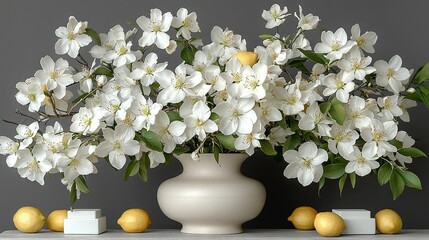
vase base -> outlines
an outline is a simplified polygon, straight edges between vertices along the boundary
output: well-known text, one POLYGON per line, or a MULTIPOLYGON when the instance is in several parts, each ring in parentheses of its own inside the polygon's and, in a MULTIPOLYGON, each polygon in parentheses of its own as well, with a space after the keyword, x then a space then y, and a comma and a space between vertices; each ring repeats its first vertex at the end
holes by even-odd
POLYGON ((241 224, 240 226, 222 225, 201 225, 187 224, 183 226, 181 230, 182 233, 193 234, 211 234, 215 235, 224 234, 238 234, 243 233, 243 229, 241 228, 241 224))

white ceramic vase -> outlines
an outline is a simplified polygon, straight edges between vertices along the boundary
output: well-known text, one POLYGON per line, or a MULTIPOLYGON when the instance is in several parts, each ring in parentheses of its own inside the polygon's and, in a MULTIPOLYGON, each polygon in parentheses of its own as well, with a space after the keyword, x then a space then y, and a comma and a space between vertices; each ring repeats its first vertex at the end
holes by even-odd
POLYGON ((243 232, 241 225, 245 222, 254 218, 259 215, 264 206, 266 197, 266 192, 264 187, 260 182, 242 175, 240 170, 241 165, 249 156, 245 154, 220 154, 219 161, 219 165, 215 160, 213 154, 200 154, 200 161, 193 161, 190 154, 183 154, 176 157, 181 163, 183 167, 183 172, 178 176, 163 182, 158 189, 158 202, 165 215, 171 219, 179 222, 183 225, 181 231, 185 233, 202 234, 233 234, 243 232))

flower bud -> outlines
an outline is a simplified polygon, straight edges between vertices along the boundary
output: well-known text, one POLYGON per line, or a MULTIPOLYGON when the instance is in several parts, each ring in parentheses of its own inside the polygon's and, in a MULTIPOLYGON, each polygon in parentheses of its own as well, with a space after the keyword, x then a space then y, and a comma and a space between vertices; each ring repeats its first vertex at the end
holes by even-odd
POLYGON ((96 78, 97 86, 100 87, 104 86, 105 85, 107 81, 107 77, 104 75, 98 75, 96 78))
POLYGON ((409 93, 414 93, 415 91, 415 89, 411 87, 412 88, 409 88, 405 91, 409 93))

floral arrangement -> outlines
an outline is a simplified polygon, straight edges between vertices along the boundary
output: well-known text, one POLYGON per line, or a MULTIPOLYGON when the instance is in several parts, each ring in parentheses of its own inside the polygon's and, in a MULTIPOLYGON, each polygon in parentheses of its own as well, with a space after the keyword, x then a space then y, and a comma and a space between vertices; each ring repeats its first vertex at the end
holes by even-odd
POLYGON ((229 29, 216 26, 211 30, 211 42, 206 45, 191 35, 200 31, 196 13, 183 8, 179 9, 176 16, 153 8, 148 17, 142 16, 136 20, 136 28, 126 32, 120 25, 113 26, 108 33, 99 34, 83 22, 71 17, 66 27, 60 27, 54 32, 58 38, 55 47, 56 54, 69 56, 77 65, 73 66, 65 59, 46 56, 40 60, 41 69, 25 81, 16 84, 18 103, 28 106, 30 114, 18 113, 35 121, 29 125, 17 124, 15 138, 0 137, 0 153, 7 155, 7 165, 18 170, 21 177, 44 184, 44 175, 58 173, 62 175, 61 181, 71 192, 71 205, 83 193, 89 193, 86 176, 97 173, 96 162, 103 157, 117 170, 125 168, 125 179, 137 175, 146 181, 148 169, 170 161, 175 154, 192 153, 193 160, 198 160, 201 153, 213 153, 217 161, 221 152, 244 152, 251 156, 258 149, 277 160, 285 160, 288 164, 284 172, 286 178, 296 178, 304 187, 316 181, 321 189, 326 179, 338 179, 341 191, 348 177, 353 187, 357 177, 375 173, 381 186, 389 182, 394 198, 398 197, 406 186, 421 189, 419 177, 407 169, 413 158, 425 156, 423 152, 413 147, 415 141, 404 131, 398 129, 398 123, 411 121, 407 109, 416 106, 416 101, 421 101, 429 107, 429 87, 424 84, 429 78, 429 64, 414 72, 403 67, 401 58, 396 54, 388 61, 380 60, 374 61, 368 54, 373 54, 377 36, 374 32, 362 33, 358 24, 352 26, 350 38, 343 28, 321 32, 321 40, 313 48, 306 36, 307 31, 316 30, 320 20, 318 16, 303 13, 302 7, 294 15, 298 21, 296 33, 284 37, 278 33, 283 24, 293 19, 287 8, 275 4, 268 10, 264 10, 262 14, 267 29, 275 29, 275 33, 261 35, 264 44, 246 53, 246 41, 229 29), (179 66, 171 66, 157 55, 161 50, 173 55, 179 49, 182 62, 179 66), (56 119, 71 118, 70 127, 64 128, 56 119), (82 48, 89 48, 89 53, 81 53, 82 48))

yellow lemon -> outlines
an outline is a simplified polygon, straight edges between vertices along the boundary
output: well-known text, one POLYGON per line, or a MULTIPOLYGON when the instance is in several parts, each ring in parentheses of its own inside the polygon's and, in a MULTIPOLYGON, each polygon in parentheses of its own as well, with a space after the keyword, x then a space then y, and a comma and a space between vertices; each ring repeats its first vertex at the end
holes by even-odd
POLYGON ((243 65, 247 65, 251 67, 257 62, 258 55, 257 54, 253 52, 241 51, 242 52, 235 53, 233 56, 237 57, 241 63, 243 65))
POLYGON ((314 225, 316 230, 321 236, 328 237, 336 237, 340 235, 344 230, 345 228, 345 224, 343 219, 338 215, 332 212, 322 212, 317 214, 315 218, 314 225))
POLYGON ((137 233, 144 232, 148 227, 151 223, 151 222, 150 218, 148 214, 145 210, 136 208, 132 208, 134 209, 129 209, 124 212, 118 220, 117 222, 125 232, 133 233, 137 233))
POLYGON ((64 219, 67 218, 67 210, 54 210, 48 215, 46 224, 48 229, 49 229, 52 231, 59 232, 63 232, 64 230, 64 219))
POLYGON ((39 232, 42 228, 44 224, 46 219, 44 215, 41 211, 40 209, 34 207, 28 206, 20 208, 15 214, 14 213, 13 220, 14 224, 17 229, 22 232, 29 233, 34 233, 39 232))
POLYGON ((288 221, 292 222, 292 223, 296 229, 301 230, 310 230, 314 229, 314 221, 316 216, 318 212, 313 208, 308 206, 302 206, 297 208, 296 208, 288 218, 288 221))
POLYGON ((402 228, 402 220, 399 214, 394 211, 390 209, 384 209, 376 213, 375 217, 376 223, 376 227, 379 232, 385 234, 395 234, 400 232, 402 228))

